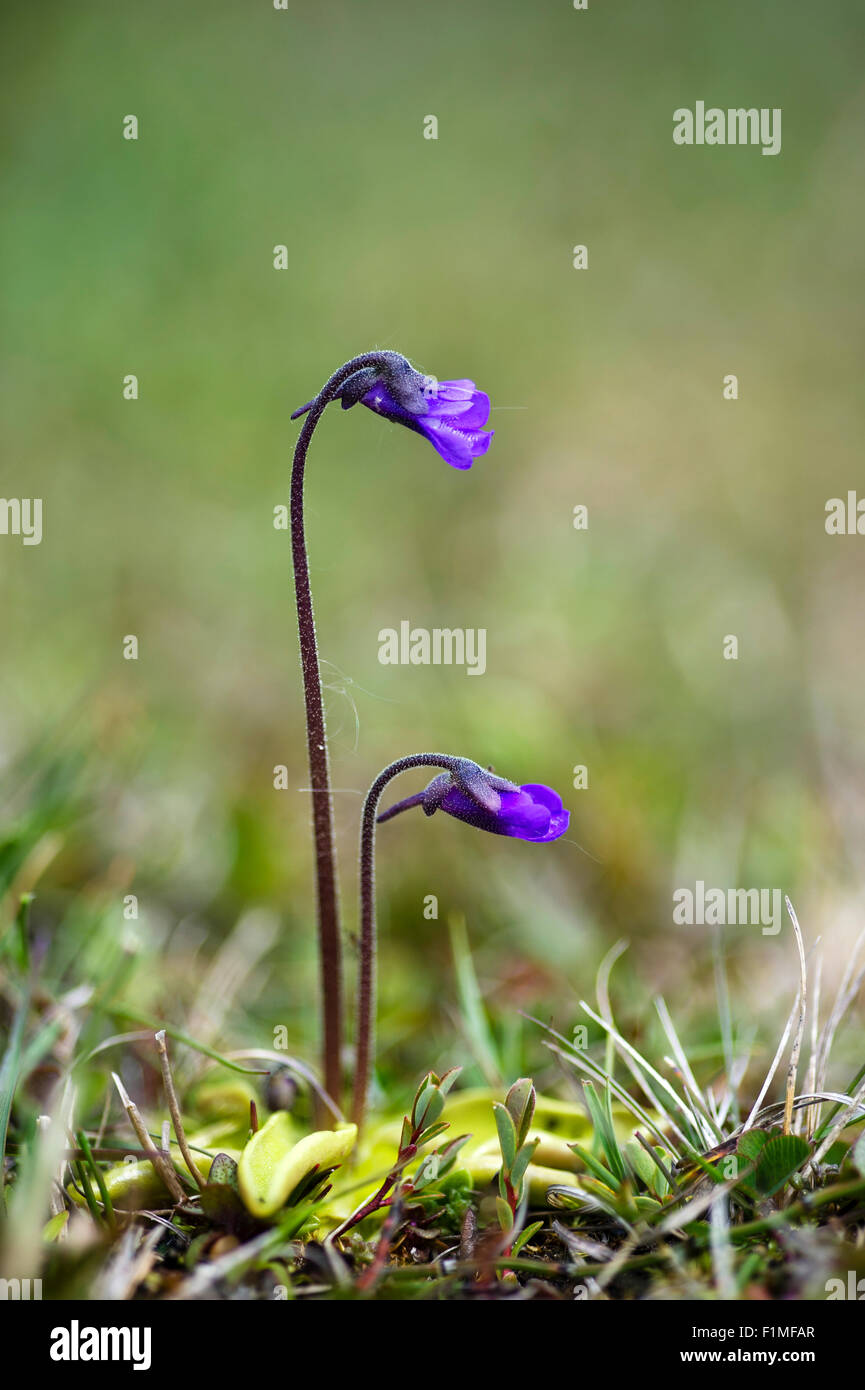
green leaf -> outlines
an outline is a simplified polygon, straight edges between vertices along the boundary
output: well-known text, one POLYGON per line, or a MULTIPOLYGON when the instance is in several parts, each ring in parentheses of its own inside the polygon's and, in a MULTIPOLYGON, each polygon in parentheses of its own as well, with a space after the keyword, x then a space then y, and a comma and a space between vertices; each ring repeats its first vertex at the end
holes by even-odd
POLYGON ((754 1177, 756 1188, 765 1196, 771 1196, 781 1188, 790 1177, 794 1173, 801 1167, 810 1154, 810 1146, 801 1136, 791 1135, 777 1135, 767 1140, 761 1151, 754 1177))
POLYGON ((862 1132, 854 1146, 852 1152, 852 1160, 858 1171, 861 1175, 865 1176, 865 1131, 862 1132))
POLYGON ((523 1145, 518 1151, 511 1167, 510 1178, 512 1185, 519 1195, 521 1195, 522 1184, 527 1169, 539 1141, 536 1139, 523 1145))
POLYGON ((440 1122, 422 1130, 420 1135, 417 1140, 415 1147, 419 1147, 427 1145, 447 1131, 449 1127, 448 1122, 440 1122))
POLYGON ((634 1202, 637 1212, 641 1214, 650 1214, 664 1209, 661 1202, 654 1197, 643 1194, 639 1194, 634 1197, 634 1202))
POLYGON ((436 1125, 440 1118, 444 1109, 444 1097, 437 1088, 428 1099, 423 1116, 422 1126, 424 1133, 436 1125))
POLYGON ((744 1159, 747 1164, 756 1163, 763 1148, 769 1137, 765 1131, 758 1129, 753 1129, 747 1131, 740 1136, 737 1143, 737 1154, 744 1159))
MULTIPOLYGON (((655 1172, 650 1186, 652 1191, 657 1197, 662 1198, 670 1194, 671 1190, 670 1185, 661 1168, 655 1165, 655 1172)), ((669 1151, 658 1145, 652 1145, 653 1151, 669 1173, 675 1161, 675 1155, 669 1151)))
POLYGON ((238 1166, 236 1161, 228 1154, 221 1152, 215 1155, 211 1164, 207 1180, 209 1184, 226 1185, 238 1190, 238 1166))
POLYGON ((636 1140, 630 1140, 624 1145, 623 1155, 628 1166, 644 1186, 651 1189, 656 1184, 656 1178, 663 1178, 650 1156, 636 1140))
POLYGON ((21 895, 14 925, 14 932, 11 953, 18 969, 22 975, 27 975, 30 968, 29 924, 30 907, 34 899, 34 894, 29 892, 21 895))
POLYGON ((512 1248, 512 1253, 514 1257, 518 1256, 520 1252, 538 1231, 542 1228, 544 1224, 543 1220, 538 1220, 525 1228, 519 1235, 514 1242, 512 1248))
POLYGON ((513 1223, 513 1215, 507 1202, 502 1196, 496 1197, 496 1209, 501 1229, 506 1233, 512 1229, 513 1223))
POLYGON ((443 1075, 439 1083, 439 1089, 442 1095, 446 1096, 458 1078, 462 1071, 462 1067, 455 1067, 450 1069, 443 1075))
POLYGON ((56 1241, 64 1228, 69 1218, 70 1214, 69 1210, 62 1210, 53 1216, 48 1220, 43 1228, 42 1235, 43 1240, 49 1243, 56 1241))
POLYGON ((427 1073, 417 1090, 412 1108, 411 1117, 412 1132, 424 1131, 437 1124, 442 1114, 447 1093, 458 1077, 460 1068, 453 1068, 440 1079, 433 1073, 427 1073))
POLYGON ((536 1096, 534 1084, 530 1078, 520 1078, 510 1087, 505 1101, 505 1105, 512 1119, 516 1133, 516 1141, 519 1146, 525 1141, 534 1115, 536 1096))
MULTIPOLYGON (((149 1160, 140 1160, 133 1162, 119 1164, 106 1171, 103 1176, 114 1210, 133 1211, 169 1205, 171 1199, 161 1179, 149 1160)), ((82 1183, 80 1193, 71 1183, 67 1187, 67 1193, 78 1206, 84 1205, 89 1193, 93 1196, 88 1184, 82 1183)))
POLYGON ((295 1133, 289 1113, 282 1111, 274 1114, 252 1138, 243 1150, 238 1167, 239 1192, 249 1212, 256 1217, 262 1218, 273 1215, 282 1207, 304 1178, 315 1170, 333 1169, 343 1162, 351 1152, 356 1141, 357 1127, 351 1124, 334 1131, 319 1131, 294 1142, 295 1133))
POLYGON ((85 1132, 82 1130, 77 1133, 77 1141, 79 1146, 84 1152, 86 1165, 96 1182, 101 1198, 106 1219, 112 1231, 115 1227, 115 1216, 112 1202, 103 1171, 93 1158, 89 1141, 85 1132))
POLYGON ((438 1179, 441 1171, 441 1156, 437 1153, 432 1153, 423 1158, 412 1179, 412 1188, 416 1194, 438 1179))
POLYGON ((240 1234, 246 1233, 250 1228, 254 1229, 254 1224, 237 1190, 237 1184, 213 1180, 204 1184, 199 1193, 199 1200, 203 1212, 213 1224, 233 1233, 240 1234))
POLYGON ((412 1107, 411 1117, 413 1130, 419 1130, 426 1122, 427 1110, 433 1097, 438 1093, 438 1082, 431 1074, 427 1074, 418 1087, 412 1107))
POLYGON ((454 1162, 459 1152, 470 1139, 472 1135, 464 1134, 451 1139, 437 1151, 441 1159, 442 1166, 440 1171, 444 1174, 454 1162))
POLYGON ((516 1156, 517 1144, 517 1135, 513 1120, 511 1115, 504 1105, 494 1102, 493 1107, 503 1161, 503 1168, 509 1172, 516 1156))
POLYGON ((841 1166, 848 1158, 852 1163, 853 1157, 853 1147, 842 1139, 837 1139, 830 1147, 823 1156, 822 1164, 832 1166, 841 1166))
POLYGON ((626 1169, 613 1125, 609 1087, 605 1085, 602 1096, 598 1096, 591 1081, 584 1081, 583 1085, 596 1137, 613 1175, 620 1182, 625 1181, 626 1169))
POLYGON ((609 1186, 614 1183, 613 1174, 597 1159, 586 1149, 575 1141, 567 1145, 585 1164, 589 1171, 593 1174, 595 1178, 609 1186))

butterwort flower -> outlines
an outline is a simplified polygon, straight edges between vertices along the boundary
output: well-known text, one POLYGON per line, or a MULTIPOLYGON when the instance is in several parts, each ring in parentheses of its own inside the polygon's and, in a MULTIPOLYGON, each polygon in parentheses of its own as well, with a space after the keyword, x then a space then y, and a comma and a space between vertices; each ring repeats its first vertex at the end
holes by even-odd
POLYGON ((569 815, 557 793, 543 784, 524 784, 520 786, 496 776, 467 759, 458 759, 452 769, 435 777, 424 791, 388 809, 377 819, 384 820, 411 805, 420 805, 428 816, 440 810, 466 823, 488 832, 540 843, 559 839, 569 828, 569 815))
POLYGON ((542 784, 525 784, 499 793, 499 806, 494 812, 482 807, 456 785, 451 786, 442 798, 438 808, 460 820, 490 832, 536 842, 550 842, 564 834, 569 825, 569 814, 556 792, 542 784))
MULTIPOLYGON (((490 414, 490 398, 469 379, 440 381, 417 372, 400 353, 384 353, 382 366, 364 368, 352 374, 342 385, 334 398, 341 400, 343 409, 349 409, 359 403, 387 419, 404 425, 425 437, 448 464, 462 470, 470 468, 474 459, 487 453, 494 431, 484 429, 490 414)), ((311 402, 292 414, 293 420, 310 409, 311 402)))
POLYGON ((360 933, 357 1008, 357 1042, 353 1097, 353 1122, 361 1129, 375 1052, 375 1014, 377 934, 375 892, 375 853, 377 824, 418 805, 429 817, 440 810, 481 830, 538 843, 555 840, 567 831, 570 816, 555 791, 541 784, 516 785, 468 759, 442 753, 425 752, 400 758, 386 767, 373 782, 365 798, 361 820, 360 866, 360 933), (384 789, 401 773, 422 767, 441 769, 425 789, 393 805, 379 815, 378 807, 384 789))

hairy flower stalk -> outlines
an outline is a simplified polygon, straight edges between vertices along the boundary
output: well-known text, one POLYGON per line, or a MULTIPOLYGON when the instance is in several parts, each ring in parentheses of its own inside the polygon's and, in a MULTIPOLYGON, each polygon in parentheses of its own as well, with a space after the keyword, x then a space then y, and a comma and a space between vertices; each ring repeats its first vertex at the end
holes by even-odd
POLYGON ((323 1030, 323 1073, 326 1092, 338 1103, 341 1089, 342 984, 341 946, 329 763, 319 663, 304 525, 304 483, 307 452, 317 424, 327 404, 336 398, 345 381, 358 371, 383 366, 386 354, 366 353, 351 360, 334 373, 309 406, 295 449, 291 476, 290 513, 292 552, 306 721, 316 872, 318 928, 323 1030))
POLYGON ((418 805, 428 817, 440 810, 488 832, 539 842, 550 842, 565 833, 570 819, 555 791, 536 783, 519 786, 486 770, 471 760, 441 753, 422 753, 398 759, 383 770, 374 781, 366 797, 362 815, 360 847, 360 954, 357 1006, 357 1036, 352 1117, 359 1130, 363 1121, 373 1059, 375 1028, 376 960, 375 864, 375 825, 418 805), (402 772, 425 765, 444 769, 423 791, 409 797, 378 814, 378 803, 387 784, 402 772))
POLYGON ((326 1091, 338 1102, 341 1085, 342 971, 333 812, 325 722, 304 523, 304 483, 306 459, 311 438, 326 405, 339 398, 345 410, 358 403, 426 437, 446 461, 463 470, 488 448, 493 433, 482 429, 490 411, 489 399, 468 380, 439 383, 417 372, 401 354, 389 351, 374 351, 356 356, 337 370, 313 400, 292 414, 292 419, 306 415, 294 452, 290 496, 291 536, 307 734, 316 869, 318 925, 323 1024, 323 1072, 326 1091))

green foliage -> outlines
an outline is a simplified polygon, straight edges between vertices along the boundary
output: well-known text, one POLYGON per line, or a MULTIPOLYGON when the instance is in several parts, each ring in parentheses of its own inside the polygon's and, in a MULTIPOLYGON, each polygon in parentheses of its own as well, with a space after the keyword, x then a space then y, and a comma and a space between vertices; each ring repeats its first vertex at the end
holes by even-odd
POLYGON ((335 1168, 339 1167, 350 1155, 357 1137, 356 1125, 346 1125, 336 1131, 320 1131, 299 1138, 291 1116, 284 1112, 275 1112, 266 1123, 246 1144, 238 1164, 238 1191, 249 1212, 258 1219, 271 1217, 287 1205, 296 1205, 313 1197, 335 1168))
POLYGON ((763 1197, 774 1196, 802 1166, 811 1154, 811 1147, 804 1138, 791 1134, 778 1134, 768 1138, 759 1153, 754 1178, 756 1188, 763 1197))
POLYGON ((536 1094, 533 1082, 528 1078, 521 1078, 510 1087, 504 1105, 494 1103, 494 1111, 502 1157, 502 1164, 499 1176, 499 1194, 496 1200, 497 1215, 503 1232, 514 1233, 521 1212, 525 1207, 524 1181, 527 1169, 539 1142, 538 1138, 527 1140, 536 1106, 536 1094))
POLYGON ((610 1088, 605 1086, 599 1097, 592 1082, 584 1082, 584 1090, 594 1128, 596 1150, 600 1149, 613 1176, 620 1182, 626 1178, 626 1167, 613 1124, 610 1088))

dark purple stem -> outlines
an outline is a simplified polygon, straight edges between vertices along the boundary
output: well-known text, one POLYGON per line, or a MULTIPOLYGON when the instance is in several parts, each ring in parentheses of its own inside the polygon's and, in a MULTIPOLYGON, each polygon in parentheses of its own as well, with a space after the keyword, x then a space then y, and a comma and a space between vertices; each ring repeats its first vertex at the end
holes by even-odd
MULTIPOLYGON (((465 760, 449 755, 437 753, 422 753, 398 759, 383 770, 374 781, 365 799, 362 816, 360 846, 360 954, 357 1009, 357 1037, 353 1097, 352 1118, 360 1131, 363 1123, 373 1059, 375 1032, 376 970, 375 857, 375 834, 378 804, 384 788, 397 775, 413 768, 431 766, 458 773, 465 760)), ((398 803, 382 815, 383 820, 421 802, 421 794, 398 803)))
POLYGON ((292 468, 290 499, 291 537, 306 720, 316 868, 318 925, 323 1026, 323 1072, 325 1089, 338 1104, 341 1088, 342 991, 341 945, 333 823, 333 813, 324 712, 304 524, 304 480, 307 452, 314 430, 326 406, 336 398, 343 383, 362 367, 388 368, 394 355, 386 352, 368 352, 352 359, 334 373, 310 405, 295 448, 292 468))

